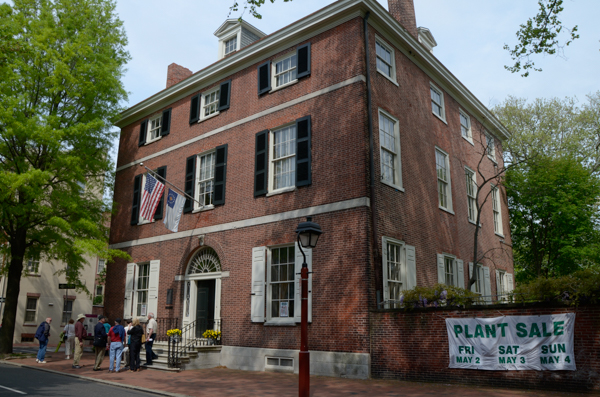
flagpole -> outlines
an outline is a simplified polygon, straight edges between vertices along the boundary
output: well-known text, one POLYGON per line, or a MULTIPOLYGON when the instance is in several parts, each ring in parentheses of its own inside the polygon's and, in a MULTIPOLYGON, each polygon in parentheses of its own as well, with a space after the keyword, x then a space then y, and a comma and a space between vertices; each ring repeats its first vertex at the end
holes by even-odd
POLYGON ((138 164, 143 167, 147 170, 151 172, 157 179, 161 180, 165 183, 170 185, 171 186, 187 198, 192 200, 199 204, 201 206, 203 206, 200 202, 186 193, 181 190, 171 183, 169 182, 164 178, 160 176, 154 171, 150 169, 142 163, 138 164))

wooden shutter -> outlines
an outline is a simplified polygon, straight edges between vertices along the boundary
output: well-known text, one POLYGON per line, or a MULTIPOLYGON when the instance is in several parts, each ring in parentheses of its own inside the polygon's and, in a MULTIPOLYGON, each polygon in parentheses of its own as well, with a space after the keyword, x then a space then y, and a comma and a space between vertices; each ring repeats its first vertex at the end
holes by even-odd
POLYGON ((271 79, 270 75, 271 63, 272 62, 268 61, 258 66, 258 95, 260 95, 271 90, 271 79))
POLYGON ((387 301, 390 299, 389 294, 388 267, 388 258, 387 239, 384 237, 382 237, 382 263, 383 285, 383 299, 385 303, 383 308, 389 308, 389 304, 387 301))
POLYGON ((252 251, 252 267, 251 290, 251 322, 265 322, 265 316, 265 261, 266 247, 255 247, 252 251))
POLYGON ((190 109, 190 116, 189 123, 191 124, 195 123, 199 120, 200 108, 200 94, 197 94, 191 98, 190 109))
POLYGON ((128 263, 126 270, 125 290, 124 303, 124 307, 123 318, 131 318, 132 316, 133 297, 134 289, 134 279, 135 273, 136 263, 128 263))
POLYGON ((140 129, 139 138, 138 147, 144 145, 146 142, 147 131, 147 127, 148 119, 145 120, 141 122, 140 129))
POLYGON ((256 134, 255 145, 255 166, 254 189, 254 196, 256 197, 267 193, 268 175, 268 138, 269 130, 265 130, 256 134))
POLYGON ((501 275, 499 271, 497 270, 495 270, 496 286, 496 299, 499 300, 503 297, 499 296, 501 295, 501 286, 500 281, 501 275))
POLYGON ((416 275, 417 277, 416 268, 416 254, 415 256, 416 251, 414 246, 405 245, 406 255, 406 285, 405 289, 408 290, 415 288, 417 286, 416 275))
POLYGON ((297 48, 297 79, 310 75, 311 71, 311 51, 310 43, 305 44, 297 48))
POLYGON ((220 89, 219 106, 217 110, 220 112, 229 109, 230 105, 231 80, 229 80, 222 83, 221 82, 220 89))
POLYGON ((445 275, 444 260, 444 256, 441 254, 437 254, 437 259, 438 279, 438 283, 443 284, 445 284, 445 275))
POLYGON ((310 185, 312 181, 311 174, 311 116, 306 116, 297 120, 296 121, 296 130, 297 134, 296 145, 296 185, 297 187, 310 185))
POLYGON ((464 269, 464 264, 463 260, 458 259, 454 262, 456 263, 457 271, 456 273, 458 278, 458 282, 457 286, 461 288, 465 288, 464 269))
MULTIPOLYGON (((184 185, 186 194, 194 198, 196 162, 197 155, 193 155, 186 159, 186 169, 185 180, 184 185)), ((185 201, 183 212, 187 213, 192 211, 194 207, 193 202, 190 198, 186 198, 186 203, 185 201)))
POLYGON ((142 174, 135 176, 134 180, 133 195, 132 211, 131 218, 131 225, 137 225, 139 222, 139 213, 141 190, 142 174))
MULTIPOLYGON (((301 322, 301 275, 300 275, 304 258, 297 242, 295 245, 295 292, 294 315, 294 319, 297 323, 301 322)), ((308 322, 312 322, 312 249, 308 248, 303 248, 309 273, 308 282, 308 322)))
POLYGON ((490 272, 489 267, 483 265, 482 269, 483 269, 484 291, 483 295, 486 296, 484 299, 488 304, 492 304, 491 291, 490 276, 490 272))
POLYGON ((506 285, 507 291, 505 292, 509 293, 513 291, 514 290, 513 279, 513 275, 508 273, 506 273, 506 285))
POLYGON ((167 109, 167 110, 163 111, 162 118, 161 131, 160 136, 165 136, 169 134, 170 130, 171 108, 167 109))
POLYGON ((213 201, 214 205, 220 205, 224 204, 225 200, 226 175, 227 161, 227 156, 228 144, 216 147, 216 155, 214 187, 214 199, 213 201))
POLYGON ((160 271, 160 260, 151 260, 150 263, 149 275, 148 290, 148 308, 147 313, 154 313, 155 317, 157 317, 158 301, 158 291, 160 271))
MULTIPOLYGON (((165 186, 165 190, 162 195, 154 216, 154 220, 158 220, 162 219, 163 215, 164 207, 165 192, 167 191, 167 186, 165 186)), ((163 165, 163 167, 158 168, 156 173, 158 174, 159 178, 157 178, 160 182, 166 185, 165 181, 166 179, 166 171, 167 167, 163 165)))

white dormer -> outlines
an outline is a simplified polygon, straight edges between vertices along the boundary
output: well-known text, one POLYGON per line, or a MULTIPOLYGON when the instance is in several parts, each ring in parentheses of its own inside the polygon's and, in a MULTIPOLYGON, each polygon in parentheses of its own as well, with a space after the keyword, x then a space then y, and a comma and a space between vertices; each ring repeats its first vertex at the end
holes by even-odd
POLYGON ((249 45, 267 35, 242 19, 241 23, 238 19, 228 19, 215 31, 214 35, 219 39, 218 52, 218 59, 221 59, 228 55, 249 45))
POLYGON ((424 27, 420 27, 416 30, 418 30, 418 38, 419 42, 425 46, 429 51, 429 52, 433 53, 433 48, 437 46, 437 43, 434 38, 429 29, 424 27))

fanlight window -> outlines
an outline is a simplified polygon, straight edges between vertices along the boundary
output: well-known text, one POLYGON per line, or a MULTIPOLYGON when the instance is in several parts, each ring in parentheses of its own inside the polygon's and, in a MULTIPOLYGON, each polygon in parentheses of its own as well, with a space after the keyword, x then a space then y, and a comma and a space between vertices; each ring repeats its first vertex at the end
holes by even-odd
POLYGON ((220 262, 217 253, 211 248, 207 247, 207 248, 200 250, 193 258, 188 267, 187 275, 201 273, 221 272, 221 267, 220 262))

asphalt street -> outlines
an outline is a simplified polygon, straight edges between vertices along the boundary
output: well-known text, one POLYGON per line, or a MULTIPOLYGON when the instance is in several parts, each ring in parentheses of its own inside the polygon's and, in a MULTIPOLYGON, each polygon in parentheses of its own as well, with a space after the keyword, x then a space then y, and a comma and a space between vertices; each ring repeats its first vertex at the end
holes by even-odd
POLYGON ((116 387, 91 381, 84 380, 62 375, 8 365, 0 364, 0 396, 4 397, 33 396, 88 397, 104 397, 109 396, 113 397, 152 396, 156 395, 133 390, 116 387))

